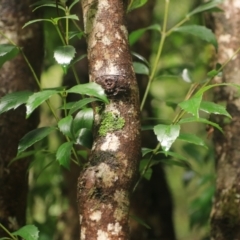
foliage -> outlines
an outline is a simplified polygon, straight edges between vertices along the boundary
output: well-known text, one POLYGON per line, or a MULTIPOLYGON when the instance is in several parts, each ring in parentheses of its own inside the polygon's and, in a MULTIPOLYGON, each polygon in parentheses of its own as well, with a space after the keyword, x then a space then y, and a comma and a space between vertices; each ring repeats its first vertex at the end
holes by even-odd
MULTIPOLYGON (((95 83, 79 84, 79 80, 76 76, 77 85, 69 89, 65 87, 59 87, 48 89, 42 89, 40 82, 32 68, 31 64, 26 57, 23 50, 0 31, 1 35, 8 39, 10 44, 0 44, 0 67, 5 63, 21 53, 32 72, 39 87, 39 91, 35 93, 27 91, 10 93, 0 99, 0 114, 17 108, 24 104, 26 108, 26 117, 30 116, 34 110, 44 103, 46 103, 55 119, 55 124, 51 126, 40 127, 26 134, 20 141, 16 161, 26 154, 29 147, 36 147, 30 154, 39 153, 38 144, 45 141, 45 138, 54 132, 64 137, 65 141, 60 143, 56 150, 52 153, 59 164, 69 170, 71 161, 81 166, 83 165, 79 156, 86 155, 92 144, 93 111, 88 104, 98 101, 103 105, 109 102, 102 88, 95 83), (61 97, 62 104, 61 109, 64 113, 63 118, 59 117, 58 110, 53 108, 50 98, 57 95, 61 97), (66 103, 66 96, 71 93, 80 94, 81 100, 74 102, 66 103), (84 150, 80 153, 77 149, 78 144, 82 146, 84 150)), ((192 133, 184 132, 183 124, 200 123, 213 126, 222 132, 222 127, 210 120, 208 115, 215 114, 220 114, 226 117, 231 118, 224 106, 203 100, 207 91, 214 87, 228 85, 240 88, 233 84, 212 84, 213 78, 219 74, 230 60, 218 66, 207 74, 207 78, 197 82, 191 79, 186 68, 182 68, 182 80, 189 84, 189 88, 185 98, 174 105, 175 115, 172 119, 167 119, 168 124, 159 123, 151 127, 154 132, 159 143, 154 149, 142 149, 142 158, 139 169, 141 174, 138 184, 142 177, 150 180, 152 172, 151 166, 162 163, 172 166, 178 166, 185 169, 184 182, 186 186, 199 177, 199 187, 208 186, 205 194, 196 197, 191 203, 191 227, 205 225, 210 209, 210 202, 214 189, 208 185, 214 179, 208 175, 198 176, 190 163, 189 158, 172 148, 177 140, 185 142, 185 148, 188 156, 195 158, 190 149, 193 145, 207 149, 208 145, 203 138, 192 133), (166 156, 157 161, 152 157, 161 155, 166 156), (206 211, 199 211, 200 207, 206 211), (203 112, 208 113, 203 116, 203 112)), ((162 26, 158 23, 132 32, 129 36, 130 45, 134 45, 146 31, 153 31, 158 35, 157 54, 151 64, 143 57, 137 53, 131 53, 139 60, 133 63, 135 73, 147 75, 149 79, 141 105, 142 111, 151 86, 155 80, 161 78, 160 64, 166 39, 173 34, 190 34, 213 45, 217 52, 218 47, 217 41, 212 31, 204 26, 193 24, 183 25, 197 14, 215 9, 221 1, 214 0, 201 5, 190 12, 172 27, 168 29, 169 1, 165 1, 164 17, 162 26)), ((86 55, 75 58, 76 49, 69 43, 72 39, 84 37, 84 32, 78 27, 73 33, 69 29, 70 22, 75 24, 78 19, 76 15, 69 13, 78 1, 74 1, 68 6, 62 1, 57 7, 55 1, 46 0, 33 3, 34 11, 44 7, 58 8, 64 15, 53 18, 36 19, 28 22, 22 27, 39 22, 46 22, 53 25, 63 45, 55 47, 54 58, 62 68, 65 75, 70 68, 74 70, 74 65, 77 61, 81 61, 86 55), (61 30, 59 23, 65 23, 65 32, 61 30)), ((99 135, 105 135, 110 131, 124 127, 124 120, 113 114, 109 113, 102 120, 99 131, 99 135)), ((33 225, 28 225, 11 234, 12 239, 16 239, 17 235, 29 240, 38 239, 38 231, 33 225)), ((131 0, 128 7, 128 12, 144 5, 147 0, 131 0)), ((41 153, 48 157, 49 151, 41 153)), ((138 220, 147 226, 142 220, 138 220)), ((239 49, 233 56, 238 53, 239 49)))

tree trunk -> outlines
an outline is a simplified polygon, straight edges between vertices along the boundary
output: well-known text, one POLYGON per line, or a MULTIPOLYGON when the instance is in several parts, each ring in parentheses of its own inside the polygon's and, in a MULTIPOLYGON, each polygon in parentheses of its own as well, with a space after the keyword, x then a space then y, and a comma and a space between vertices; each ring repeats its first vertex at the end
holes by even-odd
POLYGON ((108 105, 95 107, 95 131, 94 142, 89 161, 89 165, 80 175, 78 182, 79 215, 81 228, 81 239, 129 239, 129 229, 128 225, 129 213, 129 196, 133 186, 138 167, 140 155, 140 125, 139 102, 138 90, 135 76, 132 65, 131 56, 128 45, 128 34, 125 25, 125 7, 122 0, 101 0, 97 1, 86 0, 82 1, 85 31, 87 38, 88 45, 89 75, 90 81, 94 81, 103 87, 110 100, 108 105))
MULTIPOLYGON (((15 110, 5 113, 0 116, 0 222, 11 231, 15 230, 25 224, 26 208, 28 184, 28 177, 27 173, 28 165, 28 160, 26 159, 15 162, 9 166, 10 161, 16 156, 19 140, 29 131, 36 127, 38 123, 38 114, 35 113, 30 119, 26 120, 26 111, 23 106, 15 110)), ((42 29, 39 24, 35 24, 31 25, 25 29, 21 29, 24 23, 37 16, 31 12, 30 6, 31 2, 30 0, 17 1, 13 0, 0 0, 0 31, 6 35, 19 46, 21 46, 38 74, 40 73, 43 54, 42 29)), ((36 90, 36 85, 31 73, 23 57, 19 55, 14 59, 4 64, 0 71, 0 98, 10 92, 26 90, 36 90)), ((9 43, 1 34, 0 36, 0 44, 9 43)), ((5 235, 0 228, 0 237, 5 235)))
MULTIPOLYGON (((215 199, 211 215, 211 233, 212 239, 219 240, 227 240, 240 239, 240 165, 240 106, 239 95, 236 88, 229 87, 216 88, 214 95, 217 102, 226 102, 227 109, 232 117, 232 121, 230 122, 221 117, 216 118, 217 122, 223 127, 224 135, 217 131, 214 134, 214 140, 216 155, 216 167, 217 175, 215 199)), ((224 12, 218 13, 214 13, 213 17, 215 25, 215 32, 217 36, 219 44, 218 58, 218 62, 222 63, 231 57, 236 50, 240 47, 240 42, 239 38, 240 32, 240 0, 225 0, 221 6, 224 12)), ((222 78, 217 79, 218 82, 224 82, 240 84, 239 75, 240 77, 240 55, 237 55, 224 69, 222 78)))

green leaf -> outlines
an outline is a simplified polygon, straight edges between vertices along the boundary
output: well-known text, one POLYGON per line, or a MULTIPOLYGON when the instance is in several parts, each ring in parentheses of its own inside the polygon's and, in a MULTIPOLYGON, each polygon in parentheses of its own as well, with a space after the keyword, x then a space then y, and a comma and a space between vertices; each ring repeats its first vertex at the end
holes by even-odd
POLYGON ((78 132, 81 128, 85 128, 89 130, 93 129, 92 128, 93 122, 93 109, 91 108, 87 108, 78 112, 78 113, 75 117, 73 121, 73 126, 74 132, 78 132))
POLYGON ((195 96, 197 95, 193 96, 193 97, 178 104, 182 109, 189 113, 198 118, 199 116, 199 110, 202 99, 202 96, 195 96))
POLYGON ((62 144, 58 149, 56 154, 56 158, 60 165, 61 165, 69 170, 70 168, 70 161, 71 151, 73 144, 73 142, 66 142, 62 144))
POLYGON ((192 12, 188 13, 187 17, 188 16, 189 17, 195 14, 206 11, 207 10, 209 10, 216 7, 224 1, 225 0, 212 0, 214 1, 210 1, 203 4, 194 9, 192 12))
POLYGON ((23 91, 19 92, 14 92, 6 95, 0 99, 0 114, 4 112, 8 111, 12 109, 15 109, 21 105, 27 102, 28 99, 33 93, 29 91, 23 91))
POLYGON ((141 150, 142 154, 142 158, 143 157, 149 153, 153 152, 154 150, 155 149, 143 148, 141 150))
POLYGON ((220 131, 223 132, 221 127, 217 124, 213 122, 203 118, 198 118, 192 117, 190 118, 184 118, 179 121, 179 125, 180 124, 192 122, 198 122, 207 124, 212 126, 216 128, 220 131))
POLYGON ((52 20, 46 19, 37 19, 29 21, 28 22, 24 24, 25 25, 21 28, 24 28, 29 25, 37 22, 43 22, 44 21, 53 23, 52 20))
POLYGON ((211 102, 206 101, 202 101, 200 106, 200 110, 201 110, 208 113, 218 114, 226 116, 230 118, 231 118, 231 115, 227 112, 225 107, 221 105, 211 102))
POLYGON ((66 19, 66 18, 74 20, 79 20, 78 16, 75 14, 71 15, 70 15, 54 18, 53 20, 55 24, 57 24, 59 20, 66 19))
POLYGON ((41 0, 37 1, 31 4, 30 7, 39 6, 45 4, 54 4, 55 2, 55 8, 56 6, 56 1, 54 0, 41 0))
POLYGON ((158 151, 157 154, 161 153, 165 154, 166 157, 170 156, 174 158, 175 159, 179 160, 188 161, 188 159, 184 156, 178 153, 170 151, 158 151))
POLYGON ((92 82, 91 83, 81 84, 73 87, 66 91, 66 92, 71 93, 75 93, 82 94, 90 96, 96 97, 102 100, 103 102, 108 103, 108 100, 105 93, 104 94, 104 90, 99 84, 92 82))
POLYGON ((147 58, 145 58, 139 54, 134 52, 131 52, 133 56, 134 56, 140 60, 145 63, 148 68, 150 67, 149 62, 145 59, 147 58))
POLYGON ((201 39, 206 41, 212 44, 216 49, 217 51, 218 47, 218 44, 215 36, 213 32, 209 29, 204 26, 194 25, 189 25, 187 26, 182 26, 175 29, 174 31, 179 32, 191 34, 200 38, 201 39))
POLYGON ((74 136, 72 134, 72 127, 73 117, 70 115, 66 117, 61 119, 58 123, 59 130, 65 135, 69 137, 70 137, 74 136))
POLYGON ((71 61, 74 57, 76 52, 74 47, 70 45, 66 45, 68 46, 61 46, 55 49, 54 53, 54 57, 58 64, 62 65, 66 67, 70 64, 71 61))
POLYGON ((149 162, 149 159, 142 159, 140 162, 139 166, 139 170, 141 174, 145 179, 150 180, 152 175, 152 167, 151 169, 152 164, 151 163, 148 167, 149 162), (148 168, 146 169, 147 166, 148 168))
POLYGON ((27 110, 27 117, 29 117, 32 112, 39 106, 44 102, 49 99, 53 95, 58 93, 62 91, 60 90, 42 90, 42 91, 32 94, 28 99, 26 104, 27 110))
POLYGON ((162 147, 164 151, 168 151, 172 145, 179 135, 180 131, 180 125, 169 125, 159 124, 154 127, 154 132, 157 137, 158 141, 160 142, 162 147))
POLYGON ((204 146, 202 147, 208 148, 204 141, 200 138, 198 137, 194 134, 181 133, 178 137, 179 140, 186 141, 186 142, 201 146, 204 146))
POLYGON ((74 0, 76 1, 73 1, 69 7, 68 6, 69 12, 72 8, 72 7, 78 3, 79 3, 79 0, 74 0))
MULTIPOLYGON (((69 31, 69 40, 75 38, 73 37, 77 37, 79 40, 83 37, 81 36, 84 36, 84 32, 82 31, 69 31)), ((84 54, 85 56, 87 55, 85 54, 84 54)))
POLYGON ((165 164, 170 165, 182 167, 187 169, 191 169, 192 168, 190 163, 186 161, 182 160, 166 159, 163 159, 159 160, 159 161, 165 164))
POLYGON ((19 48, 15 46, 8 44, 0 44, 0 68, 2 67, 4 63, 12 59, 17 56, 19 52, 19 48))
POLYGON ((83 99, 78 101, 73 104, 70 109, 69 114, 72 114, 76 111, 84 107, 88 104, 95 101, 99 101, 98 100, 97 98, 85 98, 83 99))
POLYGON ((29 132, 20 140, 18 148, 18 154, 19 154, 35 143, 41 140, 47 136, 54 130, 56 130, 56 128, 54 127, 41 127, 43 128, 38 128, 33 130, 29 132))
POLYGON ((93 140, 92 133, 89 129, 83 128, 81 128, 78 134, 77 140, 76 143, 77 144, 85 147, 91 149, 93 140))
POLYGON ((129 38, 129 42, 130 46, 131 46, 138 41, 139 38, 148 30, 155 30, 159 32, 161 31, 161 29, 160 25, 156 24, 154 24, 148 27, 139 29, 134 31, 130 33, 129 38))
POLYGON ((134 215, 130 215, 130 219, 131 218, 138 223, 148 229, 150 229, 152 228, 148 225, 141 219, 134 215))
POLYGON ((84 54, 80 56, 71 63, 70 66, 72 66, 83 59, 88 55, 84 54))
POLYGON ((26 225, 24 226, 18 230, 12 233, 12 235, 16 235, 21 237, 25 239, 26 240, 38 240, 39 238, 39 231, 37 227, 33 225, 26 225))
POLYGON ((140 74, 149 75, 149 69, 145 64, 138 62, 133 62, 134 71, 136 74, 140 74))
POLYGON ((147 0, 131 0, 130 4, 128 5, 127 12, 129 12, 137 8, 139 8, 145 4, 146 4, 147 0))
MULTIPOLYGON (((33 12, 40 8, 45 7, 51 7, 56 8, 56 3, 46 3, 41 5, 40 5, 33 9, 33 12)), ((58 5, 58 9, 60 9, 64 11, 66 10, 60 5, 58 5)))

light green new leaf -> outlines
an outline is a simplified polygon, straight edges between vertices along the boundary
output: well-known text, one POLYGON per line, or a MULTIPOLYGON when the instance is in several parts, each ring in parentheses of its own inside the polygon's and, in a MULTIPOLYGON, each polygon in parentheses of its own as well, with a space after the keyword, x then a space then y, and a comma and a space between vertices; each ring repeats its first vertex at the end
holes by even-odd
POLYGON ((162 147, 164 151, 168 151, 172 145, 179 135, 180 131, 180 125, 169 125, 159 124, 154 127, 154 132, 157 137, 158 141, 160 142, 162 147))
POLYGON ((69 137, 72 137, 72 127, 73 117, 70 115, 66 117, 61 119, 58 123, 58 127, 61 132, 65 135, 69 137))
POLYGON ((54 4, 55 2, 55 8, 56 6, 56 1, 54 0, 41 0, 37 1, 31 4, 30 7, 39 6, 45 4, 54 4))
POLYGON ((69 19, 75 20, 79 20, 78 16, 75 14, 71 15, 69 15, 61 17, 54 18, 53 21, 56 25, 57 24, 59 20, 68 18, 69 19))
POLYGON ((76 52, 74 47, 70 45, 66 45, 68 46, 61 46, 56 48, 54 52, 54 57, 58 64, 65 66, 68 66, 73 58, 74 58, 76 52))
POLYGON ((208 113, 218 114, 226 116, 230 118, 231 118, 231 115, 227 112, 225 107, 221 105, 211 102, 206 101, 202 101, 200 106, 200 110, 201 110, 208 113))
POLYGON ((75 117, 73 121, 73 126, 74 132, 78 132, 81 128, 85 128, 89 130, 93 129, 92 128, 93 122, 93 109, 91 108, 86 108, 82 110, 78 112, 78 113, 75 117))
POLYGON ((43 22, 44 21, 53 23, 52 20, 48 19, 37 19, 29 21, 27 23, 26 22, 22 28, 24 28, 29 25, 37 22, 43 22))
POLYGON ((134 73, 135 72, 137 74, 149 75, 149 69, 145 64, 138 62, 133 62, 134 73))
POLYGON ((29 91, 23 91, 19 92, 14 92, 6 95, 0 99, 0 114, 4 112, 8 111, 12 109, 15 109, 21 105, 27 102, 28 99, 33 93, 29 91))
POLYGON ((221 127, 217 124, 213 122, 203 118, 198 118, 193 117, 189 118, 184 118, 179 121, 179 124, 186 123, 194 122, 198 122, 210 125, 216 128, 220 131, 223 132, 221 127))
POLYGON ((217 40, 213 32, 209 29, 204 26, 194 25, 188 25, 186 26, 181 26, 175 29, 174 31, 179 32, 191 34, 200 38, 201 39, 206 41, 212 44, 216 49, 216 50, 218 49, 218 45, 217 40))
POLYGON ((104 94, 104 90, 99 84, 92 82, 91 83, 81 84, 73 87, 66 91, 66 92, 71 93, 76 93, 91 96, 96 97, 103 101, 103 102, 108 103, 108 100, 105 93, 104 94))
POLYGON ((95 101, 99 101, 98 100, 97 98, 86 98, 82 99, 76 102, 72 105, 70 109, 69 114, 73 114, 76 111, 84 107, 88 104, 95 101))
POLYGON ((5 62, 10 60, 14 58, 14 57, 18 55, 19 51, 19 50, 20 49, 15 46, 8 44, 0 44, 0 68, 2 67, 5 62))
POLYGON ((201 146, 204 146, 202 147, 208 148, 204 141, 200 138, 198 137, 194 134, 181 133, 178 137, 179 140, 186 141, 186 142, 201 146))
POLYGON ((22 152, 37 142, 41 140, 47 136, 54 130, 56 130, 56 128, 54 127, 42 127, 33 130, 29 132, 20 140, 18 148, 18 154, 22 152))
POLYGON ((39 231, 37 227, 33 225, 26 225, 24 226, 18 230, 12 233, 12 235, 17 236, 19 236, 26 240, 38 240, 39 238, 39 231))
POLYGON ((200 96, 193 96, 193 97, 178 104, 182 109, 189 113, 198 118, 199 116, 199 110, 202 98, 201 94, 200 96))
POLYGON ((58 93, 62 91, 60 90, 44 90, 33 94, 28 98, 26 106, 27 108, 27 117, 29 117, 32 112, 39 106, 44 102, 49 99, 53 95, 58 93))
POLYGON ((73 142, 66 142, 62 144, 58 149, 56 154, 56 158, 60 165, 61 165, 69 170, 70 168, 70 161, 71 151, 73 144, 73 142))
POLYGON ((195 14, 206 11, 212 9, 216 7, 224 1, 225 0, 213 0, 208 2, 207 2, 201 5, 196 8, 191 12, 187 15, 189 17, 195 14))
POLYGON ((145 4, 146 4, 147 0, 131 0, 129 6, 128 4, 127 12, 129 12, 137 8, 139 8, 145 4))

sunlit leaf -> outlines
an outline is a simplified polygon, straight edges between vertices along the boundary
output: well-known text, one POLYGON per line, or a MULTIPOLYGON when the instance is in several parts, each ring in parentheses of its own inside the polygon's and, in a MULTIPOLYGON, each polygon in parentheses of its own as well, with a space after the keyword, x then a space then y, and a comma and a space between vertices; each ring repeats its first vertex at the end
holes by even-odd
POLYGON ((181 26, 175 29, 174 31, 179 32, 191 34, 200 38, 201 39, 206 41, 212 44, 217 50, 218 48, 218 44, 215 36, 213 32, 209 29, 204 26, 196 25, 189 25, 185 26, 181 26))
POLYGON ((75 14, 71 15, 69 15, 55 18, 52 20, 56 23, 54 24, 57 24, 59 20, 66 19, 66 18, 74 20, 79 20, 78 16, 75 14))
POLYGON ((231 118, 231 115, 227 112, 225 107, 221 105, 211 102, 206 101, 202 101, 200 106, 200 110, 201 110, 208 113, 218 114, 226 116, 230 118, 231 118))
POLYGON ((76 144, 83 146, 87 148, 91 149, 93 141, 93 138, 92 133, 89 129, 83 128, 81 128, 78 133, 76 144))
POLYGON ((190 76, 189 72, 187 68, 184 68, 181 75, 183 80, 188 83, 189 83, 193 82, 190 76))
POLYGON ((15 46, 8 44, 0 44, 0 68, 2 67, 5 62, 10 60, 17 56, 19 52, 19 48, 18 48, 15 46))
POLYGON ((202 98, 201 94, 200 96, 194 96, 191 98, 180 103, 179 104, 180 107, 187 112, 198 118, 199 116, 199 110, 202 98))
POLYGON ((89 130, 93 129, 92 128, 93 122, 93 109, 91 108, 86 108, 78 112, 73 121, 73 126, 74 132, 78 132, 80 128, 85 128, 89 130))
POLYGON ((56 128, 54 127, 42 127, 33 130, 29 132, 20 140, 18 148, 18 154, 22 152, 37 142, 41 140, 47 136, 54 130, 56 130, 56 128))
POLYGON ((139 8, 145 4, 146 4, 147 0, 131 0, 129 5, 128 6, 127 12, 129 12, 137 8, 139 8))
POLYGON ((49 98, 55 94, 59 93, 61 91, 59 90, 43 90, 39 92, 33 94, 28 98, 26 106, 27 108, 27 117, 39 106, 44 102, 49 99, 49 98))
POLYGON ((19 236, 25 239, 26 240, 38 240, 39 238, 39 231, 37 227, 33 225, 26 225, 24 226, 18 230, 12 233, 11 234, 15 236, 19 236))
POLYGON ((56 158, 60 165, 61 165, 69 170, 70 168, 70 161, 71 151, 73 144, 73 142, 66 142, 62 144, 58 149, 56 154, 56 158))
POLYGON ((93 82, 92 82, 90 83, 89 83, 77 85, 73 87, 66 91, 66 92, 71 93, 76 93, 80 94, 85 95, 96 97, 102 100, 103 102, 108 103, 108 100, 105 93, 103 88, 98 84, 93 82))
POLYGON ((154 132, 157 137, 158 141, 160 142, 162 147, 164 151, 168 151, 172 145, 179 135, 180 131, 180 125, 169 125, 159 124, 154 127, 154 132))
POLYGON ((57 47, 54 51, 54 57, 58 64, 66 66, 68 66, 74 57, 76 52, 74 47, 70 45, 66 45, 68 46, 63 46, 57 47))
POLYGON ((201 146, 205 147, 206 149, 207 147, 207 146, 204 141, 200 138, 198 137, 194 134, 181 133, 178 137, 179 140, 186 141, 186 142, 201 146))
POLYGON ((61 119, 58 123, 59 130, 65 135, 69 137, 72 137, 72 127, 73 117, 70 115, 66 117, 61 119))
POLYGON ((149 75, 149 69, 145 64, 138 62, 133 62, 134 71, 136 74, 140 74, 149 75))
POLYGON ((0 114, 4 112, 8 111, 12 109, 15 109, 21 105, 27 102, 28 99, 33 93, 29 91, 23 91, 19 92, 14 92, 6 95, 0 99, 0 114))

